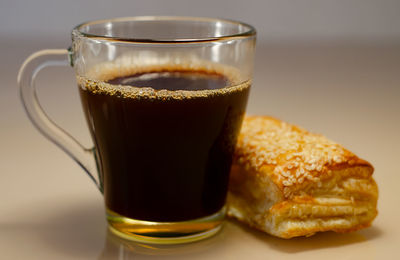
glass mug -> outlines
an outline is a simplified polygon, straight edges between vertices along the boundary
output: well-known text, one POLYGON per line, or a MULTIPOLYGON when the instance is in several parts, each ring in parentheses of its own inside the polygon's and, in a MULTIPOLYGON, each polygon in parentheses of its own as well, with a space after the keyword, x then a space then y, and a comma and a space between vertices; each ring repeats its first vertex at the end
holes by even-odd
POLYGON ((66 152, 82 167, 104 195, 107 218, 110 230, 116 234, 127 239, 150 243, 168 244, 188 242, 206 238, 218 232, 225 215, 225 204, 230 168, 235 145, 245 111, 252 77, 256 32, 252 26, 240 22, 210 18, 146 16, 94 21, 81 24, 72 30, 72 46, 67 50, 42 50, 30 56, 21 67, 18 77, 22 101, 29 118, 42 134, 66 152), (94 145, 94 148, 85 148, 72 137, 49 119, 38 102, 34 83, 37 73, 43 68, 56 65, 70 65, 74 68, 83 108, 94 145))

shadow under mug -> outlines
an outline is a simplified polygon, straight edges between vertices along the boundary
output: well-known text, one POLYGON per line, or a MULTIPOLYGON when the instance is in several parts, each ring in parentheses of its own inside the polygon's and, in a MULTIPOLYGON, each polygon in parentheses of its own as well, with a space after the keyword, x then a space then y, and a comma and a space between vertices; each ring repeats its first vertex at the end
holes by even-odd
POLYGON ((67 50, 42 50, 30 56, 21 67, 18 77, 22 101, 29 118, 42 134, 61 148, 82 167, 104 195, 108 222, 111 231, 124 238, 150 243, 168 244, 195 241, 215 234, 220 228, 225 215, 225 203, 231 163, 235 144, 245 111, 252 77, 256 32, 252 26, 239 22, 209 18, 179 17, 132 17, 88 22, 75 27, 72 32, 72 46, 67 50), (71 136, 51 121, 42 109, 37 98, 34 82, 37 74, 43 67, 69 64, 74 68, 84 112, 94 145, 94 148, 85 148, 71 136))

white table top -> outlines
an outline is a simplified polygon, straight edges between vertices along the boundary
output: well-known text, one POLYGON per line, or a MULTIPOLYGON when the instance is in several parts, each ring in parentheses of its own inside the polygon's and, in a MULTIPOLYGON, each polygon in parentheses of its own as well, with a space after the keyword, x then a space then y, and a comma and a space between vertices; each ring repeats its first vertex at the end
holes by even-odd
MULTIPOLYGON (((322 133, 375 165, 374 175, 380 189, 379 214, 371 228, 348 234, 323 233, 309 238, 282 240, 248 228, 233 221, 227 221, 222 232, 213 238, 196 243, 171 247, 152 247, 132 243, 122 240, 107 232, 103 202, 100 194, 78 165, 36 131, 23 112, 16 85, 17 71, 23 60, 35 50, 52 47, 57 48, 67 47, 69 43, 61 44, 54 41, 33 43, 27 39, 1 39, 2 53, 0 63, 0 72, 2 84, 0 99, 0 199, 0 258, 9 259, 154 259, 162 256, 167 259, 279 259, 305 258, 310 259, 396 259, 400 241, 400 187, 400 177, 398 163, 400 156, 400 45, 315 44, 283 46, 278 44, 259 44, 254 83, 247 111, 252 114, 268 114, 296 124, 315 132, 322 133)), ((38 79, 39 95, 50 116, 85 144, 89 145, 90 141, 84 120, 71 68, 51 68, 40 74, 38 79)))

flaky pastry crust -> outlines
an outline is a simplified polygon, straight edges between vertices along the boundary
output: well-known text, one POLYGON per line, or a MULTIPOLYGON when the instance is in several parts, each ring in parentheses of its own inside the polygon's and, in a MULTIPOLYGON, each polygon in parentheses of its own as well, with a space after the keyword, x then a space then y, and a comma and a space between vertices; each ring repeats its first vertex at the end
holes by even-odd
POLYGON ((377 186, 372 177, 373 169, 371 164, 323 136, 311 133, 301 128, 267 116, 247 116, 244 121, 237 145, 231 173, 228 197, 228 215, 246 223, 251 226, 276 236, 284 238, 290 238, 298 236, 309 236, 322 231, 348 232, 369 226, 378 213, 376 209, 378 194, 377 186))

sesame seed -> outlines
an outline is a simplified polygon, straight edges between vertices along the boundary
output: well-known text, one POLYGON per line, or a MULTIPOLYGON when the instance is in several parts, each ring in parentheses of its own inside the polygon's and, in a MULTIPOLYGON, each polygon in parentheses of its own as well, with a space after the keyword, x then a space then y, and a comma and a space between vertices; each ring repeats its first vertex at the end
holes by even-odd
POLYGON ((312 158, 312 159, 308 161, 308 163, 313 164, 317 161, 316 158, 312 158))
POLYGON ((284 186, 291 186, 292 184, 293 183, 287 180, 285 180, 282 182, 284 186))
POLYGON ((340 157, 341 156, 334 156, 333 160, 337 163, 341 163, 342 161, 340 157))

